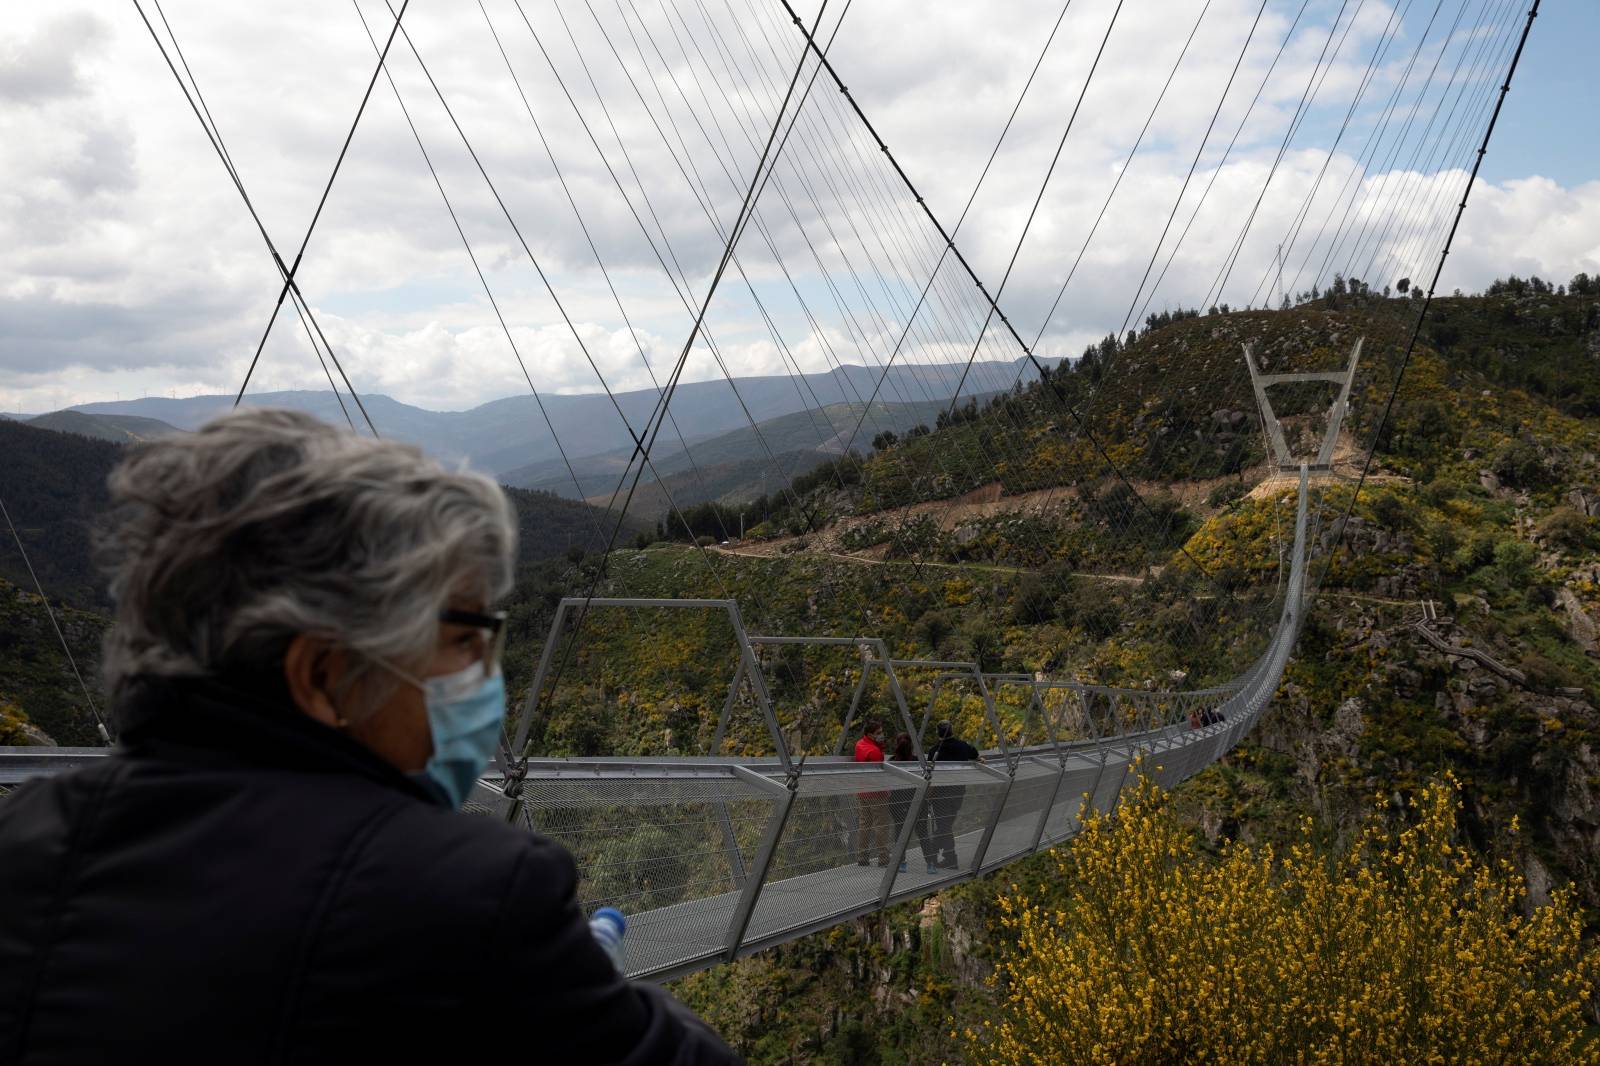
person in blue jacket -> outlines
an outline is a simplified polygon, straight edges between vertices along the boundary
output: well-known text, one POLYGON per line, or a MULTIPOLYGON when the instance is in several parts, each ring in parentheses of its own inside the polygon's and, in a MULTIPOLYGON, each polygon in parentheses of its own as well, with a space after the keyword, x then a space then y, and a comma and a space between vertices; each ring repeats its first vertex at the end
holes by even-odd
POLYGON ((103 543, 116 609, 102 664, 119 727, 119 749, 85 769, 24 785, 0 805, 0 1063, 206 1062, 227 1063, 477 1062, 506 1058, 537 1063, 728 1064, 740 1061, 721 1039, 662 990, 627 981, 594 938, 576 897, 576 865, 562 846, 494 819, 459 813, 501 736, 505 702, 498 658, 504 618, 489 608, 511 585, 516 525, 499 487, 476 475, 449 472, 410 446, 340 432, 304 414, 256 409, 135 448, 110 478, 116 518, 103 543))

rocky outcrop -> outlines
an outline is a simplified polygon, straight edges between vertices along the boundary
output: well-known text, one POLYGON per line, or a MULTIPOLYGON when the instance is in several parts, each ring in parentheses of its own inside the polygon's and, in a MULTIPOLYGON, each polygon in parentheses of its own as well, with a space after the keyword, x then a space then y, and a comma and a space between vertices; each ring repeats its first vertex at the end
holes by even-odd
POLYGON ((1582 514, 1591 517, 1600 516, 1600 494, 1590 490, 1575 488, 1567 492, 1566 499, 1567 503, 1582 514))
POLYGON ((1566 613, 1568 633, 1574 641, 1590 654, 1597 654, 1597 630, 1594 622, 1584 609, 1574 592, 1566 586, 1560 586, 1556 592, 1557 605, 1566 613))

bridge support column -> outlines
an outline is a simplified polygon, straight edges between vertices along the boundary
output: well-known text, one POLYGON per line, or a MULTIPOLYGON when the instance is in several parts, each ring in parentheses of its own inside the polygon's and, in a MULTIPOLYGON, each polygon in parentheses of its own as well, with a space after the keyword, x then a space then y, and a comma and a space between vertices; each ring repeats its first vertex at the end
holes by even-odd
POLYGON ((923 816, 925 799, 929 791, 930 779, 926 774, 914 774, 893 763, 885 761, 884 767, 892 773, 915 782, 917 790, 908 808, 905 821, 897 838, 890 861, 885 871, 878 899, 878 907, 886 905, 901 864, 905 861, 905 855, 918 819, 923 816))
POLYGON ((1263 373, 1257 368, 1253 352, 1249 345, 1243 345, 1245 359, 1273 458, 1280 470, 1295 470, 1299 466, 1290 451, 1266 390, 1276 384, 1299 382, 1324 381, 1339 385, 1340 391, 1330 410, 1328 422, 1315 464, 1315 469, 1330 470, 1339 430, 1348 408, 1348 401, 1364 341, 1362 337, 1355 343, 1347 367, 1341 371, 1298 373, 1263 373))
POLYGON ((776 795, 777 799, 774 810, 765 829, 751 870, 737 904, 728 931, 724 952, 725 961, 731 961, 736 957, 782 836, 797 793, 798 779, 793 775, 787 785, 781 785, 761 775, 746 771, 745 779, 776 795))
POLYGON ((1047 801, 1042 811, 1029 848, 1030 853, 1037 852, 1058 795, 1067 773, 1067 763, 1065 755, 1058 755, 1058 772, 1047 801))
POLYGON ((994 812, 985 829, 970 865, 970 875, 976 877, 981 870, 984 858, 994 833, 1003 814, 1006 801, 1014 784, 1015 766, 1010 773, 1004 773, 980 763, 978 768, 1006 780, 1006 786, 996 803, 994 812))

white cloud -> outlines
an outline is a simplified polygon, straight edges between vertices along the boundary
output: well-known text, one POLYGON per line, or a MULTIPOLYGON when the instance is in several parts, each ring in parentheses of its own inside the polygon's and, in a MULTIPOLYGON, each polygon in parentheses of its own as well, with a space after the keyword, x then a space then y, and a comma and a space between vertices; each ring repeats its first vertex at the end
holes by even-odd
MULTIPOLYGON (((414 5, 405 22, 562 304, 553 301, 408 50, 399 38, 390 66, 537 386, 551 392, 595 390, 591 358, 613 388, 648 387, 641 346, 662 379, 670 371, 722 247, 706 211, 729 224, 800 45, 779 11, 746 0, 654 5, 596 5, 604 35, 582 7, 524 0, 538 43, 509 1, 488 8, 586 224, 584 234, 476 6, 414 5), (544 58, 543 44, 628 194, 620 194, 544 58), (628 321, 594 262, 591 240, 609 269, 628 321), (667 279, 658 254, 687 276, 684 291, 667 279)), ((60 5, 19 12, 15 44, 0 48, 0 323, 0 409, 40 409, 115 396, 234 389, 271 311, 279 283, 259 237, 134 10, 60 5)), ((300 270, 301 285, 357 387, 431 407, 462 407, 527 388, 387 84, 380 80, 300 270)), ((724 279, 708 325, 728 369, 739 375, 881 358, 894 347, 941 245, 824 77, 739 250, 773 321, 762 318, 737 270, 724 279)), ((372 69, 373 52, 352 9, 303 3, 239 9, 175 0, 164 5, 262 219, 286 257, 294 254, 372 69)), ((953 224, 1059 8, 1054 5, 930 5, 899 1, 853 6, 832 55, 843 77, 948 227, 953 224)), ((1046 351, 1070 352, 1121 323, 1258 6, 1255 0, 1216 0, 1047 332, 1046 351)), ((1084 239, 1200 8, 1196 3, 1126 4, 1003 300, 1019 331, 1031 338, 1084 239)), ((1215 185, 1151 307, 1202 301, 1264 180, 1339 5, 1313 2, 1223 168, 1215 165, 1291 23, 1292 6, 1272 0, 1250 45, 1166 247, 1215 173, 1215 185)), ((1115 2, 1076 0, 958 241, 993 290, 1000 279, 1115 2)), ((1471 288, 1508 271, 1556 277, 1600 269, 1600 181, 1567 188, 1534 176, 1477 188, 1443 284, 1471 288)), ((1306 129, 1274 179, 1222 299, 1243 302, 1270 271, 1275 248, 1325 164, 1325 146, 1394 8, 1363 4, 1306 129)), ((972 284, 948 263, 899 358, 965 360, 983 313, 972 284)), ((1298 247, 1320 261, 1311 236, 1354 166, 1379 105, 1400 82, 1423 25, 1410 18, 1377 71, 1358 122, 1331 162, 1298 247)), ((296 320, 282 315, 254 387, 325 387, 296 320)), ((1385 190, 1378 215, 1408 201, 1444 205, 1465 180, 1460 171, 1407 176, 1402 153, 1389 180, 1374 172, 1350 189, 1385 190)), ((1397 276, 1427 268, 1429 240, 1422 228, 1353 257, 1397 276)), ((721 374, 704 344, 688 360, 689 379, 721 374)), ((1016 350, 992 327, 983 357, 1011 358, 1016 350)), ((381 41, 384 6, 363 2, 381 41)), ((1486 59, 1473 99, 1489 84, 1486 59)))

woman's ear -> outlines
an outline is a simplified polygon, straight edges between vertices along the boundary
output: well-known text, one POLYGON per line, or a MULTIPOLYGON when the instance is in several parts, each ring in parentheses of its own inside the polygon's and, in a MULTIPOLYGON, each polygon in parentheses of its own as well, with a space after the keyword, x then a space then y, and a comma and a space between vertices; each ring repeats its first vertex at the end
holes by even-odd
POLYGON ((332 693, 338 688, 347 664, 344 651, 331 646, 326 640, 306 634, 299 634, 291 640, 284 654, 283 669, 289 693, 295 704, 308 716, 332 728, 343 728, 347 723, 334 701, 332 693))

